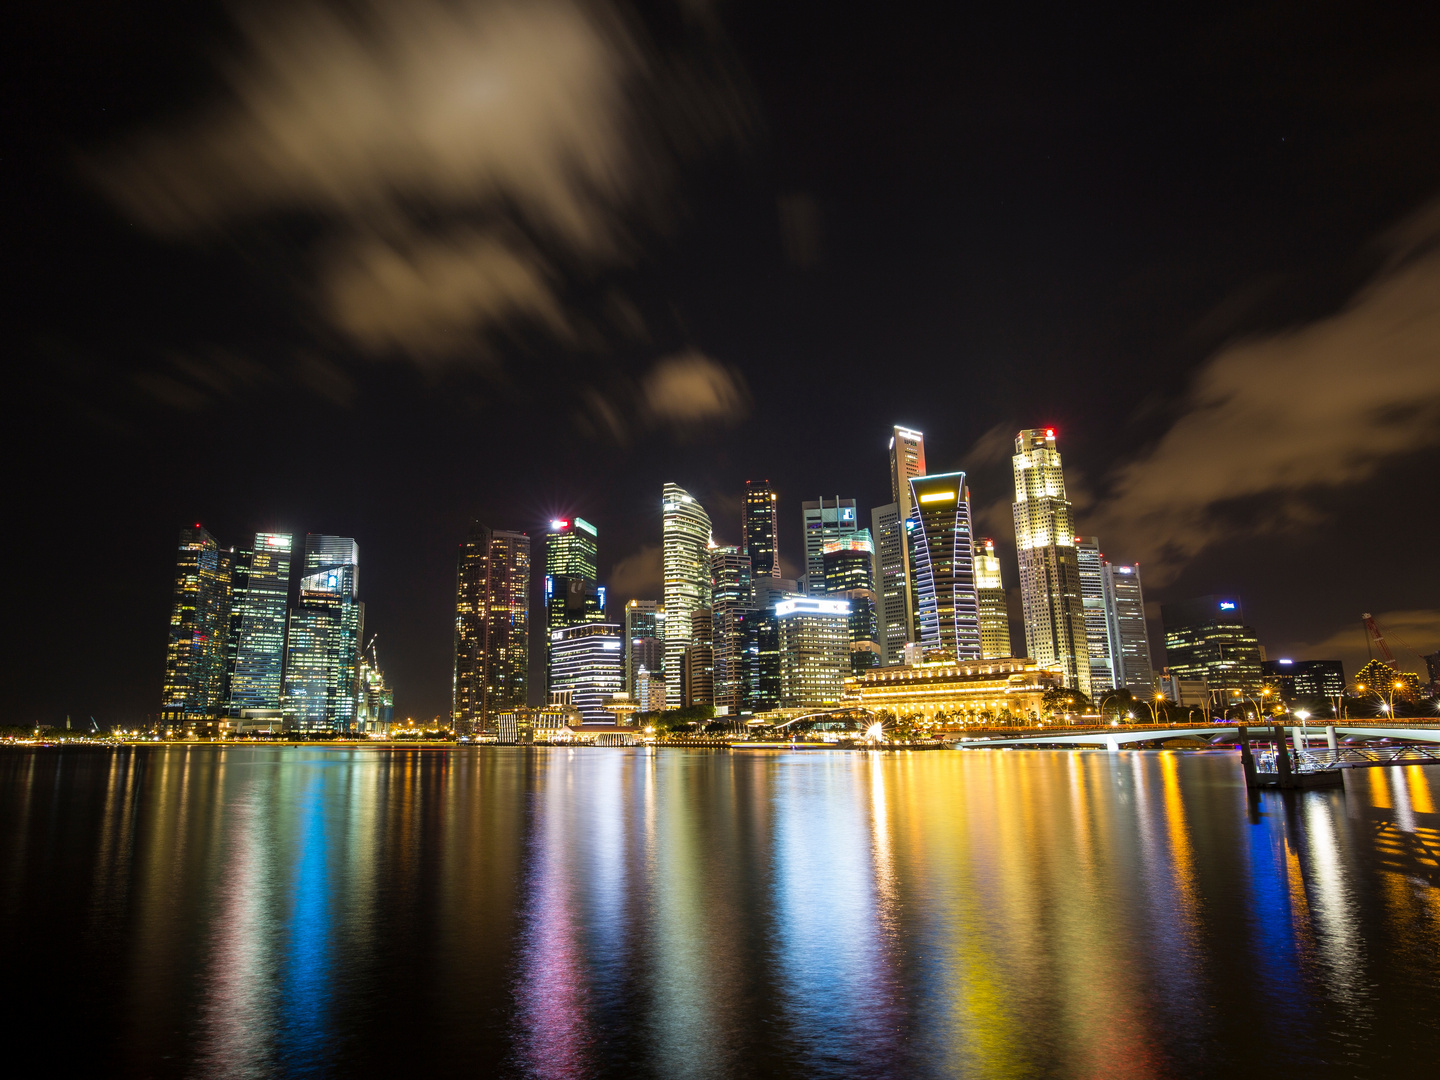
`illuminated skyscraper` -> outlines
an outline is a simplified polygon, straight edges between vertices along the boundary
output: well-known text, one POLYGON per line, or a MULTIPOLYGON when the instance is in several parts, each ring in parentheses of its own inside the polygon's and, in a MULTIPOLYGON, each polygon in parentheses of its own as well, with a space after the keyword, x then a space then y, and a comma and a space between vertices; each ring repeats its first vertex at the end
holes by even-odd
POLYGON ((554 632, 567 626, 604 621, 605 613, 604 591, 598 585, 598 530, 582 517, 571 519, 552 519, 546 539, 544 597, 547 683, 551 672, 554 632))
POLYGON ((567 627, 554 632, 552 639, 553 646, 552 695, 568 695, 568 699, 581 714, 585 723, 612 724, 616 717, 605 708, 607 701, 624 690, 624 645, 621 626, 610 623, 590 623, 567 627))
POLYGON ((1074 537, 1086 629, 1087 646, 1092 694, 1097 696, 1116 687, 1116 678, 1112 671, 1112 644, 1110 640, 1110 621, 1106 608, 1103 565, 1104 559, 1096 537, 1074 537))
POLYGON ((918 611, 919 640, 927 654, 959 660, 972 660, 981 658, 979 601, 975 585, 969 491, 965 472, 919 475, 909 481, 913 508, 907 525, 914 549, 914 578, 918 611))
POLYGON ((498 713, 526 705, 529 669, 529 591, 531 568, 530 538, 525 533, 492 529, 474 522, 460 548, 458 560, 452 722, 461 734, 489 731, 498 713))
POLYGON ((778 543, 778 496, 770 489, 769 480, 761 481, 747 481, 742 511, 742 548, 750 558, 753 577, 781 577, 778 543))
POLYGON ((245 586, 230 694, 229 714, 237 719, 256 713, 278 714, 281 705, 292 539, 288 534, 258 533, 254 539, 245 586))
MULTIPOLYGON (((712 628, 714 704, 717 709, 726 708, 732 714, 737 714, 748 706, 748 674, 746 668, 746 629, 756 610, 749 555, 737 547, 723 546, 711 550, 711 588, 713 623, 712 628)), ((773 581, 774 575, 766 575, 773 581)))
POLYGON ((851 672, 857 674, 882 662, 878 639, 877 598, 873 583, 873 546, 869 531, 865 528, 846 539, 827 542, 823 553, 824 575, 824 592, 827 597, 848 601, 851 611, 849 623, 851 672))
POLYGON ((675 483, 665 483, 662 494, 662 549, 665 619, 665 678, 668 701, 682 701, 682 655, 691 643, 693 614, 710 603, 710 575, 709 554, 712 538, 710 519, 699 502, 675 483))
POLYGON ((1102 566, 1111 653, 1111 669, 1115 674, 1115 686, 1130 689, 1136 696, 1143 697, 1153 692, 1154 681, 1139 564, 1113 564, 1107 561, 1102 566))
POLYGON ((780 708, 782 688, 782 662, 776 606, 780 601, 800 596, 797 580, 764 577, 753 579, 756 609, 748 619, 745 633, 746 669, 748 681, 747 707, 755 713, 780 708))
POLYGON ((844 600, 806 596, 779 601, 775 608, 781 660, 781 704, 786 707, 814 707, 838 704, 843 692, 844 680, 850 673, 850 604, 844 600))
POLYGON ((916 640, 917 618, 913 573, 913 557, 905 524, 912 510, 909 480, 926 474, 923 433, 897 425, 893 428, 889 446, 889 473, 892 502, 872 510, 871 524, 875 553, 874 577, 878 603, 878 617, 883 664, 900 663, 904 644, 916 640))
POLYGON ((824 547, 827 542, 844 539, 854 535, 858 527, 855 499, 836 498, 828 499, 823 496, 816 500, 807 500, 802 503, 803 533, 805 552, 805 570, 807 577, 807 591, 811 594, 823 594, 825 587, 823 556, 824 547))
POLYGON ((363 606, 358 599, 358 545, 350 538, 309 534, 306 539, 298 606, 292 611, 286 637, 286 663, 282 708, 287 729, 307 732, 352 730, 358 705, 360 640, 363 633, 363 606))
POLYGON ((1223 704, 1235 704, 1234 694, 1253 694, 1261 688, 1263 655, 1256 631, 1245 623, 1243 606, 1238 598, 1209 595, 1183 602, 1162 604, 1161 611, 1164 630, 1166 667, 1179 680, 1204 680, 1208 692, 1223 704))
POLYGON ((165 723, 178 725, 216 721, 223 713, 228 634, 230 628, 232 551, 221 550, 214 537, 198 524, 192 529, 183 529, 180 534, 160 718, 165 723))
POLYGON ((1011 657, 1012 652, 1009 625, 1007 600, 1002 580, 1000 562, 995 553, 993 539, 985 538, 976 541, 975 576, 980 612, 981 654, 983 659, 1011 657))
POLYGON ((627 690, 631 697, 639 700, 638 670, 643 666, 648 673, 658 678, 663 670, 664 660, 664 644, 663 640, 664 606, 660 602, 631 599, 625 606, 625 639, 627 690))
POLYGON ((714 705, 714 682, 713 615, 711 609, 703 607, 692 613, 692 635, 691 642, 682 654, 681 704, 686 707, 700 705, 714 705))
POLYGON ((1016 498, 1013 508, 1026 643, 1030 658, 1043 666, 1058 666, 1066 687, 1090 694, 1089 653, 1078 563, 1074 543, 1075 534, 1072 507, 1067 497, 1053 429, 1022 430, 1016 437, 1013 464, 1016 498))

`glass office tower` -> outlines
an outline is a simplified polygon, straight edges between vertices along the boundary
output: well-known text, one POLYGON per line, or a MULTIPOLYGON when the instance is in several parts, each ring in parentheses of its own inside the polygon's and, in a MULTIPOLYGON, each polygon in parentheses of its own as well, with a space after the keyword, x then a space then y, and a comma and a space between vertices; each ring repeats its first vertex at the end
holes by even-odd
POLYGON ((230 625, 233 552, 222 550, 209 531, 197 524, 193 529, 185 529, 180 532, 160 716, 163 723, 178 725, 217 720, 223 713, 227 650, 230 625))
POLYGON ((914 575, 919 621, 919 640, 928 656, 964 660, 981 659, 979 601, 975 585, 969 491, 965 472, 920 476, 910 480, 913 508, 907 526, 914 548, 914 575))
POLYGON ((1091 694, 1098 696, 1116 687, 1116 675, 1112 668, 1113 647, 1110 638, 1110 620, 1106 605, 1104 578, 1104 558, 1099 546, 1097 537, 1074 537, 1085 623, 1091 686, 1091 694))
POLYGON ((1115 674, 1115 688, 1127 688, 1138 697, 1144 697, 1154 692, 1154 674, 1151 657, 1139 564, 1113 564, 1107 561, 1103 565, 1103 579, 1111 656, 1111 669, 1115 674))
POLYGON ((878 638, 877 596, 873 584, 873 546, 868 529, 858 531, 851 538, 827 542, 823 555, 825 585, 824 590, 827 597, 846 600, 850 605, 850 648, 851 672, 857 674, 881 663, 881 650, 878 638))
POLYGON ((288 534, 257 533, 251 549, 230 691, 229 716, 242 719, 247 713, 279 712, 281 705, 292 539, 288 534))
MULTIPOLYGON (((749 554, 737 547, 723 546, 711 550, 712 631, 714 706, 735 715, 749 707, 746 640, 747 619, 756 611, 749 554)), ((773 581, 775 575, 766 575, 773 581)))
POLYGON ((475 521, 461 544, 457 567, 455 649, 452 700, 452 722, 456 731, 465 734, 490 731, 497 713, 526 705, 529 679, 529 594, 531 567, 530 539, 526 533, 493 529, 475 521))
POLYGON ((359 663, 363 625, 363 607, 358 598, 358 546, 354 539, 309 533, 306 538, 298 606, 292 611, 287 635, 283 706, 286 729, 304 732, 349 732, 355 723, 359 689, 359 663))
POLYGON ((682 701, 682 656, 692 641, 692 619, 697 610, 710 604, 710 575, 709 552, 712 542, 711 521, 701 504, 684 489, 673 483, 665 483, 662 492, 662 521, 663 599, 665 610, 665 682, 668 701, 682 701))
POLYGON ((807 591, 811 594, 824 594, 824 580, 823 552, 826 542, 844 539, 854 535, 858 528, 856 502, 853 498, 822 498, 815 500, 807 500, 802 503, 803 532, 807 591))
POLYGON ((1012 655, 1007 599, 1003 585, 1000 562, 995 553, 993 538, 982 538, 976 541, 975 567, 976 589, 980 607, 980 625, 982 658, 1006 658, 1012 655))
POLYGON ((551 684, 554 632, 569 626, 605 621, 605 592, 598 584, 598 530, 583 518, 571 519, 552 519, 546 539, 544 594, 547 686, 551 684))
POLYGON ((664 606, 662 602, 631 599, 625 606, 625 639, 627 691, 635 700, 639 700, 639 671, 643 666, 650 675, 661 677, 664 665, 664 606))
POLYGON ((775 607, 781 663, 781 702, 784 707, 818 707, 838 704, 843 693, 844 678, 850 674, 849 603, 839 598, 796 597, 779 601, 775 607))
POLYGON ((782 577, 778 546, 778 496, 770 489, 769 480, 761 481, 747 481, 742 511, 742 542, 744 551, 750 558, 753 577, 782 577))
POLYGON ((1013 509, 1026 643, 1030 658, 1043 666, 1058 666, 1066 686, 1088 695, 1091 690, 1089 650, 1076 547, 1073 510, 1066 494, 1061 461, 1053 429, 1028 429, 1018 433, 1012 460, 1016 497, 1013 509))
POLYGON ((569 699, 587 724, 614 724, 615 716, 604 707, 613 696, 624 689, 622 628, 618 624, 593 623, 568 627, 556 631, 553 636, 553 669, 551 693, 569 694, 569 699))

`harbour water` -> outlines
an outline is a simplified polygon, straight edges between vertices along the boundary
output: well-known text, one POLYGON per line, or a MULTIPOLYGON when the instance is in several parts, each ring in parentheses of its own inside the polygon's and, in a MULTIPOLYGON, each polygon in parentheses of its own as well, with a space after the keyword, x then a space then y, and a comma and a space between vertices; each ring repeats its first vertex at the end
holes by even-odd
POLYGON ((1440 766, 1352 771, 1343 789, 1246 794, 1235 754, 1071 751, 885 753, 523 748, 172 748, 0 752, 0 944, 6 976, 5 1043, 46 1071, 104 1076, 928 1077, 1383 1076, 1431 1074, 1440 1031, 1440 766))

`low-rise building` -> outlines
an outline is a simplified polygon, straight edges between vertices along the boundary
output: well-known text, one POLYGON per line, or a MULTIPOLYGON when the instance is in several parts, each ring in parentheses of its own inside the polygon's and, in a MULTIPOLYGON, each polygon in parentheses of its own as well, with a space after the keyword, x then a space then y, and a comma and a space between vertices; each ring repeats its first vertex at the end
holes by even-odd
POLYGON ((933 718, 941 715, 968 722, 997 717, 1007 712, 1016 717, 1039 717, 1044 710, 1045 691, 1063 685, 1061 672, 1024 658, 999 658, 995 659, 877 667, 845 681, 846 701, 872 711, 933 718))

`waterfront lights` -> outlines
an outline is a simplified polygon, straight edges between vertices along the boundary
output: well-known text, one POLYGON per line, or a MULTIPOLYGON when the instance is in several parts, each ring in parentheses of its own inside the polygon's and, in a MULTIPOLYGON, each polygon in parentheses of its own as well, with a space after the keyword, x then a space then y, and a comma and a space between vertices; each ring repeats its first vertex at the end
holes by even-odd
POLYGON ((868 741, 877 742, 883 741, 884 735, 882 723, 877 721, 868 728, 865 733, 865 737, 868 741))

